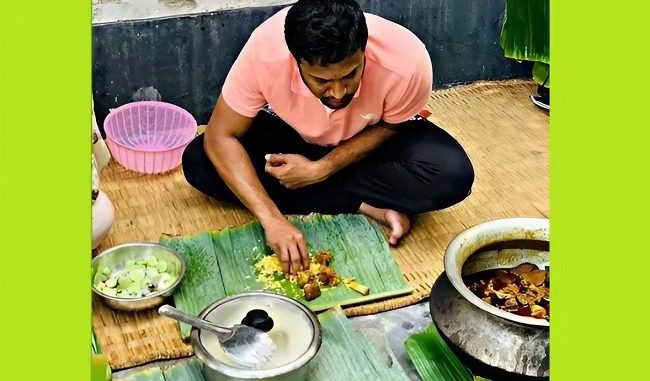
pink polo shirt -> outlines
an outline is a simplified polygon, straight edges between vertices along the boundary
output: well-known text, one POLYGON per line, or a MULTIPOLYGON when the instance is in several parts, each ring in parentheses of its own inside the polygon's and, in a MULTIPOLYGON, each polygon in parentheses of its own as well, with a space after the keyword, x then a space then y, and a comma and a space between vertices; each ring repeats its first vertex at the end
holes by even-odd
POLYGON ((267 102, 279 117, 291 126, 309 143, 321 145, 336 145, 381 120, 394 124, 407 121, 423 110, 431 94, 433 72, 429 55, 423 43, 411 32, 400 25, 371 14, 365 14, 369 35, 365 52, 366 64, 360 87, 350 104, 343 109, 331 110, 324 106, 310 91, 301 79, 296 61, 289 51, 284 38, 284 21, 289 8, 285 8, 265 21, 254 31, 230 70, 223 87, 222 94, 227 104, 242 116, 254 117, 267 102))

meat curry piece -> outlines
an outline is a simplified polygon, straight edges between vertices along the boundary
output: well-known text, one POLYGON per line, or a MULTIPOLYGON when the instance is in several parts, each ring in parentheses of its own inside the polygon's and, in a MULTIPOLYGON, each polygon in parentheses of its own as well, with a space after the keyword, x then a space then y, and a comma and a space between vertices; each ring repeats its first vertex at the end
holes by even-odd
POLYGON ((339 284, 340 278, 335 271, 329 265, 333 258, 332 254, 323 250, 313 257, 312 262, 308 270, 301 271, 291 278, 291 279, 297 283, 298 287, 302 289, 306 300, 309 301, 319 297, 321 293, 321 287, 334 287, 339 284))
POLYGON ((323 285, 326 285, 331 287, 335 286, 339 283, 339 279, 336 273, 332 268, 326 267, 322 269, 321 270, 317 277, 319 283, 323 285))
POLYGON ((309 283, 305 285, 303 289, 306 301, 310 301, 315 299, 321 295, 321 293, 320 286, 316 283, 309 283))
POLYGON ((315 258, 314 262, 321 265, 328 267, 333 258, 332 254, 328 252, 324 251, 320 251, 315 257, 315 258))
POLYGON ((543 270, 531 263, 523 263, 513 268, 489 270, 481 272, 465 277, 464 281, 469 290, 485 302, 493 306, 518 315, 529 316, 540 319, 550 320, 550 283, 548 274, 550 270, 548 266, 543 270))
POLYGON ((536 305, 531 305, 530 310, 531 308, 531 316, 532 316, 539 319, 547 318, 547 313, 546 309, 540 306, 536 305))
POLYGON ((534 270, 538 270, 537 266, 531 263, 523 263, 511 269, 511 272, 516 274, 519 275, 530 272, 534 270))
POLYGON ((529 272, 521 274, 521 278, 526 281, 536 286, 541 286, 546 280, 546 271, 544 270, 534 270, 529 272))

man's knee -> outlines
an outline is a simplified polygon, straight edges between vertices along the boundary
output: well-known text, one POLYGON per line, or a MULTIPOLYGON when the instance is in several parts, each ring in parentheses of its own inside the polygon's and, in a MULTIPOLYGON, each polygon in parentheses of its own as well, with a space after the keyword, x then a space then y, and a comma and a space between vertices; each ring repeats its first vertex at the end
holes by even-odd
POLYGON ((202 193, 213 198, 230 202, 239 203, 239 201, 221 178, 205 151, 203 134, 196 138, 188 145, 183 154, 182 161, 183 174, 187 182, 193 187, 202 193))
POLYGON ((190 143, 183 152, 182 159, 182 172, 187 182, 195 188, 200 188, 197 186, 201 181, 202 177, 206 176, 201 172, 205 172, 204 165, 207 155, 204 150, 203 144, 204 138, 203 134, 201 134, 192 141, 190 143))
POLYGON ((448 206, 451 206, 462 201, 470 195, 475 177, 474 169, 468 156, 463 153, 452 166, 448 169, 448 173, 445 174, 446 179, 442 180, 447 182, 448 195, 446 195, 448 206))
POLYGON ((420 182, 420 186, 415 191, 414 197, 420 200, 411 212, 415 214, 444 209, 454 205, 462 201, 470 195, 475 176, 473 167, 469 158, 463 151, 459 152, 447 158, 445 165, 422 162, 417 164, 420 173, 426 173, 429 175, 427 179, 420 182))

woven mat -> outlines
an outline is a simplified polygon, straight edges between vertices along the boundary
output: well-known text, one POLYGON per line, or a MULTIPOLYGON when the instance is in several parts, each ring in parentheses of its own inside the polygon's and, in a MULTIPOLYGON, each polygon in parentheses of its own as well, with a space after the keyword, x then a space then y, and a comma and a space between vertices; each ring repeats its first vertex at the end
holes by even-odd
MULTIPOLYGON (((433 114, 429 119, 445 129, 465 147, 475 167, 476 178, 472 193, 464 202, 445 210, 418 216, 413 221, 412 232, 393 251, 407 282, 417 290, 411 295, 346 309, 347 316, 370 314, 408 306, 428 297, 433 282, 442 271, 444 250, 453 237, 470 226, 493 219, 508 217, 548 217, 549 203, 548 149, 549 131, 549 115, 530 102, 529 95, 535 92, 535 83, 528 81, 483 82, 433 92, 428 107, 433 114)), ((101 173, 101 188, 114 203, 116 210, 115 223, 108 237, 99 247, 99 251, 118 244, 135 241, 157 241, 161 233, 190 234, 244 224, 254 217, 242 208, 214 201, 200 194, 186 183, 180 169, 163 175, 142 175, 125 170, 114 161, 101 173)), ((181 341, 177 323, 159 316, 154 310, 136 313, 115 312, 94 299, 92 322, 100 344, 113 369, 121 369, 160 359, 182 357, 192 354, 189 345, 181 341)))

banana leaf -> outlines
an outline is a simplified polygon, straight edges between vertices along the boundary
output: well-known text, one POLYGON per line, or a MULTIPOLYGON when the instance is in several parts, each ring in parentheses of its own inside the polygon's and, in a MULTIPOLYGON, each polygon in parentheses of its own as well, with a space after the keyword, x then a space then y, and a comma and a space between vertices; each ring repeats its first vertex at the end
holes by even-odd
POLYGON ((159 367, 153 367, 145 370, 130 374, 127 377, 118 379, 121 381, 166 381, 162 371, 159 367))
POLYGON ((91 329, 91 337, 92 353, 95 354, 101 354, 102 352, 101 346, 99 345, 99 341, 97 340, 96 335, 94 329, 91 329))
POLYGON ((548 88, 550 88, 549 65, 545 63, 539 62, 535 62, 532 69, 533 78, 538 84, 543 85, 548 88))
POLYGON ((199 360, 194 357, 171 366, 163 370, 164 377, 166 381, 205 381, 202 371, 202 366, 199 360))
POLYGON ((474 379, 471 373, 460 361, 446 344, 440 336, 435 326, 432 323, 424 332, 410 336, 405 343, 407 353, 423 381, 473 381, 474 379))
POLYGON ((124 381, 205 381, 200 361, 196 358, 191 358, 189 359, 182 359, 173 365, 162 368, 157 366, 153 366, 141 371, 131 373, 126 376, 118 378, 115 380, 124 381))
POLYGON ((91 359, 91 381, 104 381, 111 380, 112 372, 110 367, 108 363, 108 358, 106 354, 101 354, 93 353, 91 359))
POLYGON ((313 381, 330 380, 375 380, 410 381, 408 377, 393 354, 389 350, 390 360, 386 358, 370 339, 354 329, 340 307, 335 307, 319 315, 322 333, 322 344, 318 353, 310 364, 309 379, 313 381))
POLYGON ((506 8, 505 17, 500 37, 500 44, 504 51, 504 56, 522 61, 535 61, 550 64, 550 50, 549 37, 550 31, 549 0, 506 0, 506 8))
MULTIPOLYGON (((281 282, 281 288, 269 291, 281 293, 302 302, 315 312, 326 310, 337 305, 343 306, 368 302, 392 296, 407 294, 413 291, 406 282, 377 223, 371 221, 360 215, 340 215, 333 216, 313 214, 307 217, 289 217, 290 221, 304 233, 312 254, 325 249, 333 254, 331 266, 340 276, 353 278, 370 288, 370 295, 364 296, 341 284, 336 287, 324 289, 320 297, 308 302, 304 298, 302 291, 288 281, 281 282)), ((192 314, 198 314, 210 304, 222 298, 249 290, 262 290, 266 287, 258 281, 253 264, 263 256, 273 254, 266 244, 263 230, 258 220, 237 228, 230 228, 217 232, 206 232, 190 237, 178 237, 162 236, 160 242, 174 249, 185 257, 187 270, 185 276, 173 298, 177 308, 192 314)), ((183 323, 181 327, 181 337, 189 337, 190 327, 183 323)))
MULTIPOLYGON (((218 299, 225 297, 225 291, 220 269, 216 256, 211 233, 202 233, 191 239, 172 239, 165 236, 160 239, 162 243, 182 254, 186 263, 186 273, 180 285, 174 294, 174 301, 177 308, 186 312, 197 315, 207 306, 218 299)), ((181 323, 181 337, 188 338, 191 327, 185 323, 181 323)))

